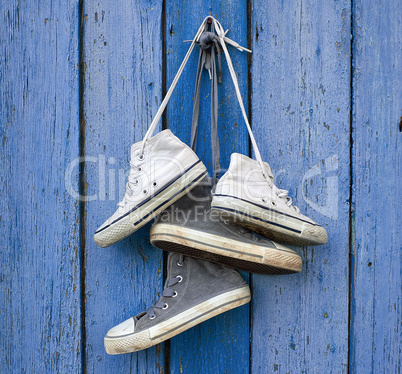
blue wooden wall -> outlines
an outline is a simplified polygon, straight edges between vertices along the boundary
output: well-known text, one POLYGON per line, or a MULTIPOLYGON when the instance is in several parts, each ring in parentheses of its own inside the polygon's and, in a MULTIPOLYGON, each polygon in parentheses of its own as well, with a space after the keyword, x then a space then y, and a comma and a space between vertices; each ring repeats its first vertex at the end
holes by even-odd
MULTIPOLYGON (((398 0, 267 0, 211 2, 195 1, 97 0, 35 1, 1 0, 0 5, 0 139, 1 155, 0 184, 0 373, 297 373, 399 373, 401 368, 401 321, 402 93, 402 3, 398 0), (271 164, 278 186, 288 189, 302 211, 327 227, 328 239, 326 246, 298 248, 304 260, 302 273, 288 276, 266 276, 241 273, 251 285, 253 302, 208 321, 154 348, 128 355, 108 356, 103 349, 103 337, 109 328, 151 305, 163 288, 166 254, 149 244, 149 225, 125 240, 107 249, 98 248, 93 241, 93 232, 112 213, 123 194, 131 143, 141 140, 189 46, 182 42, 193 37, 205 15, 212 14, 229 30, 228 36, 253 50, 251 57, 230 48, 243 96, 263 158, 271 164)), ((224 65, 224 82, 219 88, 219 128, 222 168, 227 168, 231 152, 252 153, 228 71, 224 65)), ((189 142, 197 53, 192 55, 159 127, 169 128, 184 141, 189 142)), ((200 131, 197 150, 211 172, 209 121, 209 83, 205 72, 201 94, 200 131)))

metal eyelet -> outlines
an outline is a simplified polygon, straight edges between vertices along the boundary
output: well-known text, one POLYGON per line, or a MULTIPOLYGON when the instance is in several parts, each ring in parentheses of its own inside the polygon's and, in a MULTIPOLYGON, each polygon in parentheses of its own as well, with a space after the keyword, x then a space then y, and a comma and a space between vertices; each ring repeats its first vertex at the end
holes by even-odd
POLYGON ((156 315, 152 315, 154 316, 150 316, 149 319, 152 320, 156 318, 156 315))
POLYGON ((139 155, 137 156, 138 160, 143 161, 145 158, 144 153, 143 155, 139 155))
POLYGON ((179 278, 179 281, 177 282, 181 283, 183 281, 183 277, 181 275, 177 275, 176 278, 179 278))
POLYGON ((183 263, 177 262, 177 264, 176 262, 177 266, 182 267, 183 265, 183 263))
POLYGON ((139 184, 139 180, 137 179, 131 184, 136 185, 138 185, 139 184))
POLYGON ((152 184, 153 187, 156 187, 157 186, 157 182, 155 180, 152 184))
POLYGON ((148 192, 147 190, 143 190, 142 192, 145 196, 148 192))
POLYGON ((276 206, 277 205, 275 201, 272 201, 272 205, 276 206))
POLYGON ((137 168, 138 172, 142 172, 143 170, 144 169, 140 166, 138 167, 137 168))
POLYGON ((175 290, 174 293, 172 296, 174 298, 175 296, 176 298, 178 294, 175 290))
POLYGON ((166 302, 163 308, 162 306, 163 311, 164 310, 168 309, 169 306, 166 302))
POLYGON ((265 203, 267 203, 267 199, 266 198, 262 198, 262 202, 265 203))

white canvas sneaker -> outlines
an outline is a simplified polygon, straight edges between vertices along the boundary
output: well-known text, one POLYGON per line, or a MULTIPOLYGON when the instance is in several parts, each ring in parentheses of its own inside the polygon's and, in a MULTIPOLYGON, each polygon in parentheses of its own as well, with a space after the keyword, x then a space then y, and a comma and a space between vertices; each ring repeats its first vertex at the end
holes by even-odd
POLYGON ((126 193, 117 210, 96 232, 94 236, 95 242, 101 247, 107 247, 123 239, 136 231, 198 184, 207 173, 206 168, 193 151, 168 130, 164 130, 148 140, 141 155, 141 142, 134 144, 131 149, 131 168, 126 187, 126 193))
POLYGON ((221 217, 258 233, 275 241, 297 245, 318 245, 327 243, 326 230, 311 219, 301 214, 298 208, 292 205, 292 200, 288 195, 288 191, 277 188, 273 182, 273 176, 268 163, 263 162, 265 174, 268 178, 264 177, 258 162, 240 154, 232 154, 229 168, 219 181, 216 187, 211 206, 212 210, 219 213, 221 217))
POLYGON ((170 130, 165 130, 153 137, 152 136, 182 72, 194 48, 205 29, 209 17, 207 17, 200 27, 166 95, 142 141, 133 145, 131 151, 131 168, 126 187, 126 193, 122 201, 118 204, 119 208, 108 220, 101 225, 94 235, 95 242, 101 247, 107 247, 125 238, 137 230, 199 183, 207 172, 205 167, 192 150, 172 134, 170 130))
POLYGON ((319 245, 327 242, 327 234, 325 229, 306 216, 302 215, 297 207, 292 206, 292 200, 288 195, 288 191, 279 189, 274 185, 271 169, 267 163, 263 162, 246 114, 237 79, 229 53, 225 45, 225 31, 218 21, 214 20, 214 27, 219 37, 220 43, 225 54, 229 69, 234 85, 239 104, 246 124, 257 161, 239 154, 232 154, 229 169, 217 184, 211 206, 212 210, 221 214, 222 218, 243 226, 275 241, 297 245, 319 245))

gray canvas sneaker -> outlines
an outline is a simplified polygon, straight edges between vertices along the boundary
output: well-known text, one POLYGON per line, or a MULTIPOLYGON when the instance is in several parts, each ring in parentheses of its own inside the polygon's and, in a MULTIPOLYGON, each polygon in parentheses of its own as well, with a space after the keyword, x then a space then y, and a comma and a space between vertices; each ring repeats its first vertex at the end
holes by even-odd
POLYGON ((104 339, 105 350, 109 354, 120 354, 139 351, 160 343, 204 321, 224 312, 250 302, 250 291, 248 286, 237 271, 217 264, 172 253, 169 254, 167 267, 168 271, 167 278, 161 299, 144 312, 132 317, 108 331, 104 339))
POLYGON ((220 263, 238 269, 256 273, 269 274, 287 274, 302 271, 302 259, 295 251, 291 249, 254 234, 246 229, 223 220, 215 213, 210 210, 211 198, 211 180, 205 177, 202 182, 186 195, 161 214, 151 229, 150 236, 152 244, 161 249, 181 253, 186 255, 220 263))

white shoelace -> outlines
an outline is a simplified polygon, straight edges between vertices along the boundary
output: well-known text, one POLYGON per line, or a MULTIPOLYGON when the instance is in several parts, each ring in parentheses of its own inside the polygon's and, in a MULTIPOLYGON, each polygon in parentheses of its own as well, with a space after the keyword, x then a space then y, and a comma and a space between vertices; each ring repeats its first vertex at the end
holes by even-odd
MULTIPOLYGON (((184 69, 192 52, 202 33, 205 31, 208 20, 211 20, 214 28, 220 40, 220 43, 225 54, 230 74, 235 88, 236 94, 241 110, 251 141, 257 161, 261 169, 262 174, 271 188, 269 177, 265 171, 262 159, 245 110, 238 82, 231 58, 226 46, 226 42, 241 51, 246 51, 251 53, 252 51, 239 45, 238 43, 226 37, 226 33, 221 24, 216 19, 211 16, 207 16, 203 21, 196 34, 170 86, 168 91, 161 104, 146 133, 142 142, 139 155, 143 155, 145 145, 148 139, 152 136, 161 117, 184 69)), ((118 203, 118 207, 123 207, 131 195, 127 193, 128 192, 132 193, 132 186, 138 184, 137 178, 133 180, 130 175, 126 186, 127 192, 122 202, 118 203)), ((279 189, 274 185, 278 197, 286 200, 288 206, 292 206, 292 198, 288 195, 288 191, 279 189)), ((293 208, 299 213, 298 207, 293 208)), ((134 169, 136 166, 131 164, 134 169)))

